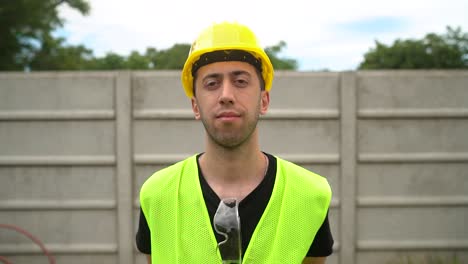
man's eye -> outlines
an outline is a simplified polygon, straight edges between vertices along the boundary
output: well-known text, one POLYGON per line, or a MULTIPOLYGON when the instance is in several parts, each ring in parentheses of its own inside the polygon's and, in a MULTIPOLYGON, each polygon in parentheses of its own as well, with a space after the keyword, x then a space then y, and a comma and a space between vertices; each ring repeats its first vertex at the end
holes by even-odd
POLYGON ((248 81, 244 79, 239 79, 235 80, 236 85, 243 87, 247 85, 248 83, 248 81))
POLYGON ((217 81, 213 80, 211 81, 209 81, 205 82, 205 87, 216 87, 218 83, 217 81))

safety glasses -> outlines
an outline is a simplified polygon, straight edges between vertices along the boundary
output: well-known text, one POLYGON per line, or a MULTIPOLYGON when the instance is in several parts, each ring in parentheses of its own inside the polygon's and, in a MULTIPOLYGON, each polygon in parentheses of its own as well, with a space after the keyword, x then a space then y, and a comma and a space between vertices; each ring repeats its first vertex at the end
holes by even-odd
POLYGON ((221 200, 217 210, 215 214, 213 222, 215 231, 224 237, 224 240, 218 243, 218 247, 224 264, 238 264, 242 263, 241 233, 240 226, 240 220, 238 210, 238 201, 234 198, 226 198, 221 200))

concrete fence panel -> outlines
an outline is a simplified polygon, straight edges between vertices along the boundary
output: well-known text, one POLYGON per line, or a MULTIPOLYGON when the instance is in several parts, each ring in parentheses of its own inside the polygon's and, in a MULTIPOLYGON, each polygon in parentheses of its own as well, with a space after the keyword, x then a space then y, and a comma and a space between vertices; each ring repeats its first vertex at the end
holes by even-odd
MULTIPOLYGON (((428 257, 448 258, 455 256, 461 264, 468 262, 468 105, 468 71, 378 71, 333 73, 280 72, 276 73, 271 95, 271 105, 268 113, 259 122, 260 142, 263 150, 292 161, 326 177, 333 188, 330 222, 335 241, 334 253, 326 263, 339 264, 404 263, 405 257, 411 256, 415 262, 428 257)), ((60 263, 145 263, 145 257, 135 249, 134 240, 139 214, 139 190, 144 181, 156 171, 203 150, 204 134, 202 123, 193 119, 190 101, 183 93, 179 72, 171 71, 152 72, 124 72, 0 73, 0 224, 13 224, 29 231, 40 239, 60 263)), ((48 263, 47 259, 31 241, 11 230, 0 229, 0 254, 15 263, 48 263)))

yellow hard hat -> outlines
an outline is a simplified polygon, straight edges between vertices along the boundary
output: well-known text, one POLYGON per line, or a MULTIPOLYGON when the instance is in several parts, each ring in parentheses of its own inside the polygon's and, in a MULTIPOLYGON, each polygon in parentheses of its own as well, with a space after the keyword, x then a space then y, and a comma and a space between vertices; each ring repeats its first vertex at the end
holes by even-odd
MULTIPOLYGON (((198 38, 193 43, 181 75, 182 82, 186 95, 190 98, 194 97, 193 90, 193 78, 194 66, 204 54, 220 51, 241 51, 248 52, 256 62, 252 63, 251 60, 246 61, 254 65, 257 63, 260 68, 265 85, 265 90, 268 91, 271 89, 274 72, 274 69, 268 56, 260 45, 254 33, 247 27, 237 23, 223 22, 214 24, 202 31, 198 38)), ((197 69, 202 66, 196 66, 197 69)), ((206 65, 207 63, 202 64, 206 65)))

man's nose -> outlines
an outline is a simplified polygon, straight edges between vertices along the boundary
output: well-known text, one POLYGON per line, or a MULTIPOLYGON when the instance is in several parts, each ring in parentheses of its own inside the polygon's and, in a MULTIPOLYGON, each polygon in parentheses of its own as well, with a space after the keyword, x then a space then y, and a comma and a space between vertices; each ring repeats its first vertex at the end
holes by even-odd
POLYGON ((219 101, 221 104, 232 104, 234 103, 235 95, 235 88, 232 84, 231 82, 226 80, 227 81, 224 81, 221 88, 221 92, 220 96, 219 101))

